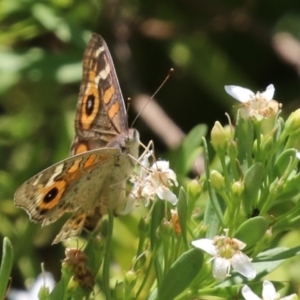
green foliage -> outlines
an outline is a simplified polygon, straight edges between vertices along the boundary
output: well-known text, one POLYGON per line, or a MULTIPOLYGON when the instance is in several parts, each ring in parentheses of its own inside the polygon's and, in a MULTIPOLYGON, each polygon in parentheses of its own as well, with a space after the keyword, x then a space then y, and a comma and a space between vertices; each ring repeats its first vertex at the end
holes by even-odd
MULTIPOLYGON (((279 268, 272 276, 291 283, 289 292, 296 291, 299 279, 284 261, 293 257, 293 266, 299 266, 299 238, 288 238, 291 233, 299 236, 300 214, 300 177, 296 155, 300 149, 298 107, 298 63, 279 47, 291 41, 298 44, 299 2, 274 2, 256 1, 249 3, 216 0, 212 3, 197 2, 137 1, 110 2, 99 0, 78 1, 2 0, 0 4, 1 33, 0 37, 0 234, 3 240, 3 248, 0 275, 0 299, 5 295, 10 275, 12 279, 12 288, 25 289, 23 282, 38 277, 41 262, 45 262, 45 268, 55 275, 57 283, 48 299, 79 299, 91 297, 98 299, 151 299, 173 297, 177 299, 191 299, 216 296, 226 299, 238 299, 245 278, 235 273, 221 284, 213 277, 209 258, 197 249, 190 249, 192 240, 222 235, 224 227, 229 229, 229 235, 246 243, 245 253, 253 259, 257 275, 256 280, 246 283, 261 296, 260 279, 279 268), (27 214, 13 206, 13 196, 16 189, 23 181, 52 164, 68 156, 69 146, 74 134, 74 117, 81 76, 81 57, 91 32, 97 32, 104 36, 112 52, 125 100, 129 96, 133 99, 146 91, 153 93, 170 67, 175 68, 175 73, 156 97, 165 110, 188 135, 169 152, 151 131, 152 125, 136 124, 144 143, 154 139, 156 157, 168 158, 177 175, 180 187, 172 189, 180 199, 176 207, 159 200, 145 209, 142 202, 129 216, 120 216, 114 220, 114 230, 105 218, 98 231, 72 242, 50 247, 51 241, 62 225, 62 220, 42 229, 29 221, 27 214), (230 134, 221 124, 225 122, 224 111, 232 112, 240 108, 223 90, 225 84, 245 85, 254 90, 261 90, 271 82, 277 87, 275 99, 283 103, 283 115, 262 124, 245 119, 238 114, 233 120, 230 134), (88 258, 86 263, 97 283, 93 291, 74 280, 74 272, 64 267, 62 262, 64 250, 67 246, 82 250, 88 258), (212 144, 205 137, 216 120, 222 129, 221 149, 213 149, 215 136, 211 135, 212 144), (170 209, 177 209, 181 233, 175 232, 176 212, 173 221, 170 209), (195 159, 203 156, 205 166, 195 163, 195 159), (14 247, 14 256, 9 239, 14 247)), ((276 289, 282 288, 282 283, 276 282, 276 289)), ((47 298, 47 290, 39 298, 47 298)))
POLYGON ((171 267, 169 271, 165 277, 161 285, 160 290, 158 294, 158 299, 163 300, 172 299, 174 298, 188 287, 200 271, 203 264, 203 253, 196 249, 191 249, 180 256, 171 267))
POLYGON ((1 263, 0 270, 0 298, 3 299, 5 298, 9 286, 10 278, 10 274, 12 269, 13 263, 13 249, 10 241, 6 236, 3 241, 3 246, 1 263))

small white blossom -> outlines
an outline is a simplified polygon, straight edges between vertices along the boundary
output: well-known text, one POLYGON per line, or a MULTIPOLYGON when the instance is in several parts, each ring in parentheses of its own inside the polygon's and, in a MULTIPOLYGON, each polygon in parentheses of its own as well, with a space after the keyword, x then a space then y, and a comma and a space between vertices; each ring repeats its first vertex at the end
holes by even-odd
POLYGON ((259 297, 246 285, 243 287, 242 292, 243 297, 247 300, 287 300, 298 299, 296 295, 295 294, 281 298, 280 297, 279 293, 277 293, 273 284, 269 281, 265 280, 263 283, 263 285, 262 298, 259 297))
POLYGON ((246 88, 241 87, 232 85, 225 86, 225 89, 228 94, 239 101, 244 104, 240 111, 242 118, 252 117, 258 120, 260 120, 264 118, 268 118, 275 115, 281 106, 277 101, 273 100, 273 98, 275 91, 274 85, 270 84, 263 93, 257 92, 256 94, 252 91, 246 88))
POLYGON ((229 238, 227 235, 229 229, 225 229, 226 235, 216 236, 213 240, 205 238, 193 241, 192 244, 196 247, 201 249, 214 257, 210 260, 214 260, 213 269, 213 276, 219 280, 223 280, 230 275, 230 270, 232 266, 238 273, 250 279, 252 279, 256 276, 256 272, 251 263, 251 259, 242 252, 241 250, 245 248, 246 244, 239 240, 234 238, 229 238))
POLYGON ((131 193, 131 197, 138 199, 144 199, 147 206, 149 204, 150 200, 154 200, 155 196, 156 196, 162 200, 170 201, 174 206, 178 201, 176 196, 170 189, 173 185, 177 186, 178 185, 175 172, 169 168, 169 162, 165 161, 156 161, 149 169, 148 167, 147 156, 141 163, 140 172, 138 176, 132 176, 130 180, 133 184, 133 188, 131 193))
POLYGON ((50 292, 52 291, 55 285, 55 282, 53 277, 51 273, 47 272, 46 272, 39 275, 36 280, 32 285, 27 291, 23 290, 12 289, 9 293, 8 295, 8 299, 11 300, 37 300, 39 299, 38 294, 41 288, 44 287, 48 287, 50 292))

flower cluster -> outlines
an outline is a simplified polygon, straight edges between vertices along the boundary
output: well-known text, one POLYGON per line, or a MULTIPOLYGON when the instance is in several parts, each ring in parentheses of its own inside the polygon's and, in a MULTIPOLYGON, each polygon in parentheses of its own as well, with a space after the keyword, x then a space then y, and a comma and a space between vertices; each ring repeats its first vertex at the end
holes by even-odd
POLYGON ((178 186, 176 175, 174 171, 169 168, 169 162, 161 160, 153 163, 151 167, 149 167, 149 157, 153 154, 150 150, 142 159, 140 163, 140 170, 138 175, 133 175, 130 180, 133 184, 133 188, 130 194, 131 198, 138 199, 144 199, 146 206, 157 197, 162 200, 166 200, 174 205, 176 204, 178 200, 176 195, 169 188, 173 186, 178 186))

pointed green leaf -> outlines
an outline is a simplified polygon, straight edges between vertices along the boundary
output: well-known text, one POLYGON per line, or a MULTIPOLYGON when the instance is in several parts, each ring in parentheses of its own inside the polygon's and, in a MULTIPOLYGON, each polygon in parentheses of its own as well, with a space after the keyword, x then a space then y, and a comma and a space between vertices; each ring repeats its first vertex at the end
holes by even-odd
POLYGON ((6 237, 4 237, 3 242, 3 251, 1 264, 0 271, 0 299, 4 299, 7 291, 9 281, 12 268, 13 260, 13 249, 10 240, 6 237))
POLYGON ((268 228, 268 223, 266 219, 263 217, 259 216, 257 217, 251 218, 245 221, 238 229, 234 237, 238 239, 247 244, 247 248, 248 248, 254 245, 259 241, 260 241, 266 232, 268 228))
POLYGON ((256 163, 249 168, 245 175, 244 180, 244 197, 243 199, 244 203, 244 207, 247 215, 250 215, 251 210, 253 207, 261 187, 263 176, 264 169, 262 164, 260 163, 256 163))
POLYGON ((151 222, 150 235, 151 248, 154 249, 155 244, 157 237, 157 229, 163 219, 164 213, 164 201, 160 201, 160 200, 155 202, 152 214, 151 222))
POLYGON ((203 264, 203 252, 198 249, 191 249, 180 256, 171 267, 165 278, 164 278, 159 290, 158 297, 159 300, 168 300, 173 299, 187 288, 195 278, 200 271, 203 264))

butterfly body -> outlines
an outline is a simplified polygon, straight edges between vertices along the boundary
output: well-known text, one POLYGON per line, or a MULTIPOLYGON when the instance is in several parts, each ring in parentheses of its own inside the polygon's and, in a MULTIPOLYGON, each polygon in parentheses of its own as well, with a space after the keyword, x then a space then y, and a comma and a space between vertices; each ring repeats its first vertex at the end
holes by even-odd
POLYGON ((80 91, 75 120, 75 135, 71 148, 71 157, 57 163, 34 176, 21 185, 14 196, 15 205, 24 208, 33 222, 42 222, 43 227, 54 222, 66 213, 72 213, 71 218, 66 222, 54 241, 56 243, 79 234, 84 227, 91 230, 95 227, 102 215, 106 214, 109 208, 117 214, 125 207, 125 193, 126 181, 131 174, 138 156, 139 144, 139 134, 136 129, 128 128, 127 116, 123 99, 109 51, 103 39, 98 34, 93 34, 84 53, 83 64, 83 78, 80 91))

